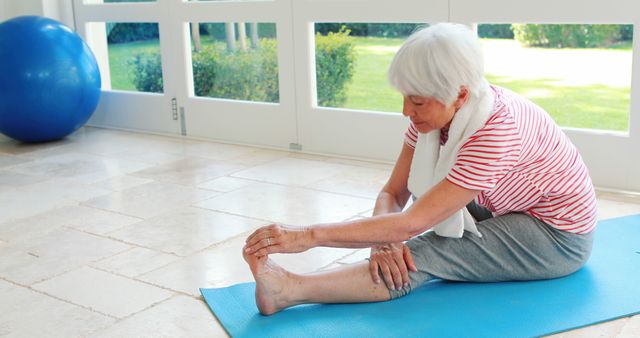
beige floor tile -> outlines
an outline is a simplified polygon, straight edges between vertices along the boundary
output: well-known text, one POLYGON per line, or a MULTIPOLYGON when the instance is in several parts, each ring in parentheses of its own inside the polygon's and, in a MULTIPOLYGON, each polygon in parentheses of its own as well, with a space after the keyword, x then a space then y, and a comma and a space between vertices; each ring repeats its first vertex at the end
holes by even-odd
MULTIPOLYGON (((242 257, 242 249, 244 245, 245 238, 235 238, 222 244, 181 260, 139 277, 139 279, 174 290, 184 292, 196 296, 200 295, 199 288, 222 287, 244 282, 255 281, 246 263, 242 257)), ((297 254, 287 254, 271 255, 271 259, 284 268, 295 273, 307 273, 316 271, 349 254, 353 249, 315 248, 306 252, 297 254)))
POLYGON ((70 179, 78 183, 91 184, 112 177, 142 170, 147 168, 151 165, 145 163, 127 160, 118 159, 81 153, 69 153, 49 157, 31 162, 11 167, 10 170, 15 172, 54 178, 63 178, 70 179))
POLYGON ((628 318, 624 318, 612 321, 611 321, 596 325, 589 326, 553 335, 547 337, 560 338, 589 338, 600 337, 604 338, 611 337, 615 337, 619 334, 626 322, 628 318))
POLYGON ((235 177, 256 180, 265 182, 282 184, 287 185, 304 186, 340 173, 349 170, 349 166, 338 164, 294 158, 285 158, 235 173, 231 176, 235 177))
POLYGON ((393 169, 394 163, 378 162, 360 160, 356 160, 340 158, 330 158, 326 161, 333 163, 336 163, 349 165, 369 168, 382 170, 390 173, 393 169))
POLYGON ((104 330, 98 331, 90 336, 96 338, 104 338, 111 337, 115 338, 128 337, 148 338, 171 337, 227 337, 224 330, 216 320, 204 302, 185 296, 176 296, 142 312, 136 314, 104 330))
POLYGON ((312 161, 324 162, 328 162, 331 158, 332 157, 318 154, 311 154, 299 152, 291 152, 288 157, 291 158, 307 160, 312 161))
POLYGON ((189 255, 230 238, 254 230, 259 226, 268 224, 265 222, 194 207, 185 207, 123 228, 114 232, 109 233, 109 236, 130 243, 181 256, 189 255))
POLYGON ((238 283, 253 281, 252 275, 242 256, 241 250, 244 244, 244 239, 236 238, 222 244, 189 257, 181 259, 164 267, 138 277, 138 279, 160 286, 192 295, 196 297, 200 296, 199 288, 221 287, 228 286, 238 283))
POLYGON ((32 288, 56 297, 111 316, 122 318, 147 308, 172 296, 173 292, 143 283, 87 267, 82 268, 66 273, 43 282, 32 285, 32 288))
POLYGON ((113 157, 122 159, 133 160, 154 165, 160 165, 181 160, 185 155, 181 154, 183 145, 176 145, 171 149, 166 149, 154 144, 151 149, 146 145, 143 147, 136 147, 119 152, 111 156, 113 157))
POLYGON ((257 182, 245 179, 226 176, 207 181, 202 183, 198 185, 198 188, 217 191, 224 192, 228 192, 249 186, 257 182))
POLYGON ((48 178, 40 176, 31 175, 18 173, 0 169, 0 191, 6 191, 23 186, 40 182, 47 180, 48 178))
POLYGON ((80 230, 97 234, 103 234, 133 223, 141 221, 141 219, 89 207, 74 205, 57 209, 17 221, 0 224, 0 238, 13 242, 25 241, 35 237, 39 237, 63 227, 73 227, 80 230))
POLYGON ((355 250, 350 254, 349 255, 344 257, 337 261, 338 263, 343 265, 347 264, 351 264, 363 261, 367 258, 371 257, 370 256, 371 249, 370 248, 366 248, 364 249, 359 249, 355 250))
POLYGON ((108 195, 96 198, 83 203, 85 205, 141 218, 148 218, 204 200, 220 194, 218 193, 206 190, 166 183, 157 182, 153 182, 118 192, 112 193, 108 195))
POLYGON ((0 224, 6 223, 35 215, 63 207, 78 204, 71 198, 67 197, 63 194, 56 193, 57 187, 49 190, 45 187, 53 187, 47 182, 43 182, 10 191, 6 190, 0 191, 0 205, 2 205, 2 212, 0 212, 0 224))
POLYGON ((302 253, 290 254, 279 254, 271 255, 269 258, 287 270, 296 273, 304 274, 314 272, 324 268, 352 253, 354 249, 328 248, 322 248, 314 248, 302 253))
POLYGON ((58 229, 42 237, 19 243, 11 243, 0 249, 0 277, 24 285, 29 285, 77 268, 91 262, 111 256, 129 249, 128 245, 115 241, 69 229, 58 229))
MULTIPOLYGON (((359 213, 357 217, 362 218, 371 217, 373 214, 373 208, 370 209, 359 213)), ((407 205, 405 206, 405 210, 411 203, 411 201, 408 201, 407 205)))
POLYGON ((283 151, 264 149, 260 149, 254 148, 254 151, 242 154, 237 156, 229 157, 225 159, 226 162, 238 164, 243 165, 248 167, 253 166, 264 164, 278 160, 289 156, 290 152, 283 151))
POLYGON ((640 214, 640 204, 621 202, 621 201, 599 198, 598 201, 598 219, 605 219, 624 216, 636 214, 640 214))
POLYGON ((620 332, 617 336, 619 338, 635 338, 640 337, 640 315, 636 315, 628 319, 624 326, 622 328, 620 332))
POLYGON ((45 181, 17 188, 13 191, 13 195, 23 194, 30 195, 35 195, 50 199, 60 198, 74 200, 72 201, 81 202, 89 199, 107 194, 111 192, 109 190, 80 183, 71 179, 61 178, 52 178, 45 181))
POLYGON ((345 169, 333 175, 305 186, 306 187, 331 192, 344 194, 368 198, 375 199, 388 180, 391 172, 385 170, 361 167, 347 166, 345 169))
POLYGON ((24 158, 22 157, 4 154, 0 153, 0 168, 5 168, 25 163, 32 161, 31 159, 24 158))
POLYGON ((28 217, 45 212, 60 208, 66 206, 75 205, 79 202, 109 193, 109 191, 98 187, 92 187, 78 183, 68 179, 54 178, 41 182, 15 188, 10 190, 6 189, 0 190, 0 204, 2 207, 2 212, 0 212, 0 224, 10 221, 28 217))
POLYGON ((185 143, 185 154, 192 156, 196 156, 216 160, 223 160, 240 157, 251 153, 257 150, 256 148, 245 146, 236 145, 202 141, 193 140, 185 143))
POLYGON ((80 307, 61 301, 26 288, 14 285, 0 280, 0 297, 2 304, 0 308, 0 336, 5 337, 77 337, 86 336, 97 329, 106 327, 113 323, 114 319, 80 307))
POLYGON ((25 157, 28 157, 35 152, 59 148, 64 145, 72 144, 72 140, 66 139, 51 142, 41 143, 24 143, 10 139, 5 139, 0 141, 0 152, 4 155, 21 155, 25 157))
POLYGON ((136 172, 135 176, 151 179, 158 181, 191 186, 196 186, 201 183, 219 177, 235 172, 244 168, 244 166, 215 160, 193 157, 186 157, 177 161, 155 166, 148 169, 136 172))
POLYGON ((269 184, 258 183, 196 204, 196 205, 205 208, 255 218, 290 224, 299 225, 340 221, 371 208, 374 202, 373 200, 305 189, 269 184))
POLYGON ((152 271, 175 261, 179 259, 179 257, 149 249, 136 247, 111 257, 109 257, 91 264, 91 266, 99 269, 134 278, 142 274, 152 271))
POLYGON ((151 179, 137 177, 133 176, 123 175, 121 176, 114 177, 92 184, 94 186, 106 189, 113 191, 120 191, 132 188, 141 185, 152 182, 154 181, 151 179))
MULTIPOLYGON (((123 283, 125 290, 136 290, 135 286, 156 289, 133 278, 199 297, 198 287, 219 287, 254 280, 241 255, 245 235, 263 221, 242 222, 242 217, 294 224, 329 222, 370 215, 377 195, 393 165, 272 150, 97 128, 85 127, 61 141, 30 146, 0 137, 0 276, 17 283, 56 286, 60 294, 81 292, 65 285, 92 284, 111 290, 123 283), (136 246, 88 233, 118 236, 136 246), (188 255, 183 258, 148 248, 188 255), (213 216, 215 210, 236 215, 213 216), (35 181, 33 175, 51 179, 35 181)), ((225 335, 202 301, 183 296, 172 297, 107 327, 114 320, 97 313, 0 280, 0 334, 19 337, 60 336, 95 336, 117 337, 130 336, 171 336, 200 337, 225 335)), ((361 261, 369 255, 369 249, 356 250, 317 248, 305 253, 293 255, 275 255, 271 258, 289 270, 302 273, 361 261)), ((559 334, 558 337, 640 337, 640 315, 559 334)), ((600 219, 640 213, 640 197, 598 191, 600 219)), ((109 300, 93 299, 89 295, 78 298, 80 302, 107 307, 109 300)))

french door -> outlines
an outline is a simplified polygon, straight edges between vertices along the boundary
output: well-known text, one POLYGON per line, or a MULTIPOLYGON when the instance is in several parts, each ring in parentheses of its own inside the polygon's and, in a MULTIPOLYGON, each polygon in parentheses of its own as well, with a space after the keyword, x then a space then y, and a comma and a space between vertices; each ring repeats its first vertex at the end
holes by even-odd
MULTIPOLYGON (((317 77, 316 34, 323 33, 323 24, 344 23, 346 27, 369 24, 371 29, 384 29, 384 25, 421 24, 449 21, 472 25, 524 23, 549 24, 632 24, 637 37, 640 6, 632 0, 595 1, 522 1, 492 0, 479 2, 472 0, 349 0, 195 1, 167 0, 113 3, 108 0, 74 0, 76 27, 89 43, 98 57, 103 75, 103 98, 90 124, 246 144, 392 162, 399 152, 407 122, 400 113, 401 102, 396 93, 379 90, 381 84, 360 80, 358 89, 351 83, 347 100, 339 104, 320 102, 317 77), (117 22, 157 24, 163 84, 162 92, 122 90, 113 87, 108 54, 112 52, 106 37, 107 30, 117 22), (276 69, 258 69, 259 78, 268 73, 277 80, 266 80, 268 85, 252 82, 245 97, 222 91, 204 91, 197 70, 203 57, 197 54, 194 34, 210 32, 202 43, 228 49, 230 31, 239 48, 263 48, 254 41, 270 39, 276 47, 271 56, 276 69), (272 91, 270 96, 253 95, 268 87, 272 91), (389 95, 390 107, 376 101, 389 95), (243 43, 238 35, 247 37, 243 43)), ((616 130, 598 127, 580 128, 565 126, 566 132, 582 153, 597 187, 640 191, 640 176, 635 174, 640 167, 636 149, 640 144, 640 124, 638 100, 638 66, 638 44, 633 42, 628 68, 629 78, 626 84, 629 96, 625 126, 616 130)), ((395 40, 354 38, 360 71, 383 81, 388 61, 404 38, 395 36, 395 40), (384 55, 380 64, 372 55, 384 55)), ((231 68, 238 75, 226 77, 242 79, 249 70, 240 66, 231 68)), ((593 64, 581 73, 588 74, 609 65, 593 64)), ((227 59, 227 65, 248 61, 227 59)))
MULTIPOLYGON (((297 141, 295 98, 291 0, 255 1, 196 1, 164 0, 140 2, 120 2, 105 0, 74 0, 74 8, 77 27, 97 55, 103 76, 103 97, 96 112, 89 123, 96 125, 171 134, 280 148, 287 148, 297 141), (272 63, 278 65, 271 85, 276 93, 264 101, 245 99, 232 94, 203 92, 198 89, 204 85, 194 78, 195 56, 192 25, 199 26, 198 30, 215 29, 220 26, 236 31, 246 26, 253 27, 268 25, 272 28, 276 46, 272 63), (140 24, 154 24, 158 26, 158 37, 163 83, 162 91, 150 93, 140 89, 122 90, 114 87, 114 64, 127 60, 114 60, 114 54, 119 46, 107 40, 107 29, 115 23, 140 24)), ((217 41, 202 37, 202 44, 216 45, 217 41)), ((131 59, 136 55, 125 53, 121 56, 131 59)), ((240 67, 236 67, 238 78, 244 70, 240 67)), ((243 61, 230 59, 230 63, 243 61)), ((246 88, 251 91, 257 88, 246 88)))

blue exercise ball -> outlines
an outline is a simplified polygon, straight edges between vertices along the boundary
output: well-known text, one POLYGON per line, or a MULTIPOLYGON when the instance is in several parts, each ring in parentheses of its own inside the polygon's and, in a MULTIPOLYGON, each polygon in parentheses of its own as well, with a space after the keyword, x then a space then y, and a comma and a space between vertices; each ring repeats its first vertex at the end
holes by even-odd
POLYGON ((60 139, 75 131, 87 122, 95 110, 101 93, 101 79, 96 59, 87 44, 74 32, 68 27, 57 21, 47 18, 35 16, 22 16, 0 23, 0 132, 14 139, 25 142, 42 142, 60 139))

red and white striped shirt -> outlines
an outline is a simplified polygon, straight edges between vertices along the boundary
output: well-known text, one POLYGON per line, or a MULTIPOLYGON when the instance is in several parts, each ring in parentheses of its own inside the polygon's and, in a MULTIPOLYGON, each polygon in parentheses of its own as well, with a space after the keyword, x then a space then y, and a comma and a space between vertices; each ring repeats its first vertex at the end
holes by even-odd
MULTIPOLYGON (((596 225, 596 196, 589 173, 578 151, 568 138, 544 110, 530 101, 509 90, 491 85, 495 95, 494 109, 485 126, 472 135, 461 147, 454 165, 447 176, 447 180, 463 188, 482 191, 476 198, 476 202, 491 211, 497 216, 513 212, 524 212, 560 230, 581 234, 592 232, 596 225)), ((415 149, 418 132, 411 123, 404 137, 407 145, 415 149)), ((447 130, 441 130, 441 144, 447 141, 447 130)))

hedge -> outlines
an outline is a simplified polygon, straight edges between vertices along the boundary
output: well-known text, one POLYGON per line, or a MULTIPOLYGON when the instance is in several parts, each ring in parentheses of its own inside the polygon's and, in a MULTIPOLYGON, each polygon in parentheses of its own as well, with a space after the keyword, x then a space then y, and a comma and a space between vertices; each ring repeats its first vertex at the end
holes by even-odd
MULTIPOLYGON (((279 102, 277 48, 276 39, 260 39, 259 48, 245 51, 237 50, 230 53, 222 43, 205 45, 201 51, 194 54, 192 58, 195 95, 200 96, 267 102, 279 102)), ((326 36, 316 35, 316 60, 318 92, 318 105, 323 106, 341 106, 346 101, 345 88, 353 76, 355 58, 354 45, 348 36, 349 32, 344 30, 326 36)), ((130 60, 129 64, 133 68, 132 81, 138 91, 160 93, 163 89, 160 54, 139 54, 130 60)))
POLYGON ((600 24, 596 25, 582 24, 513 24, 512 26, 515 37, 520 43, 526 46, 536 46, 554 48, 585 48, 606 47, 622 39, 622 32, 624 32, 625 25, 600 24))
POLYGON ((355 45, 349 36, 350 31, 343 27, 337 32, 329 32, 326 36, 316 32, 316 75, 318 106, 339 107, 344 105, 346 101, 346 87, 353 77, 356 62, 355 45))

